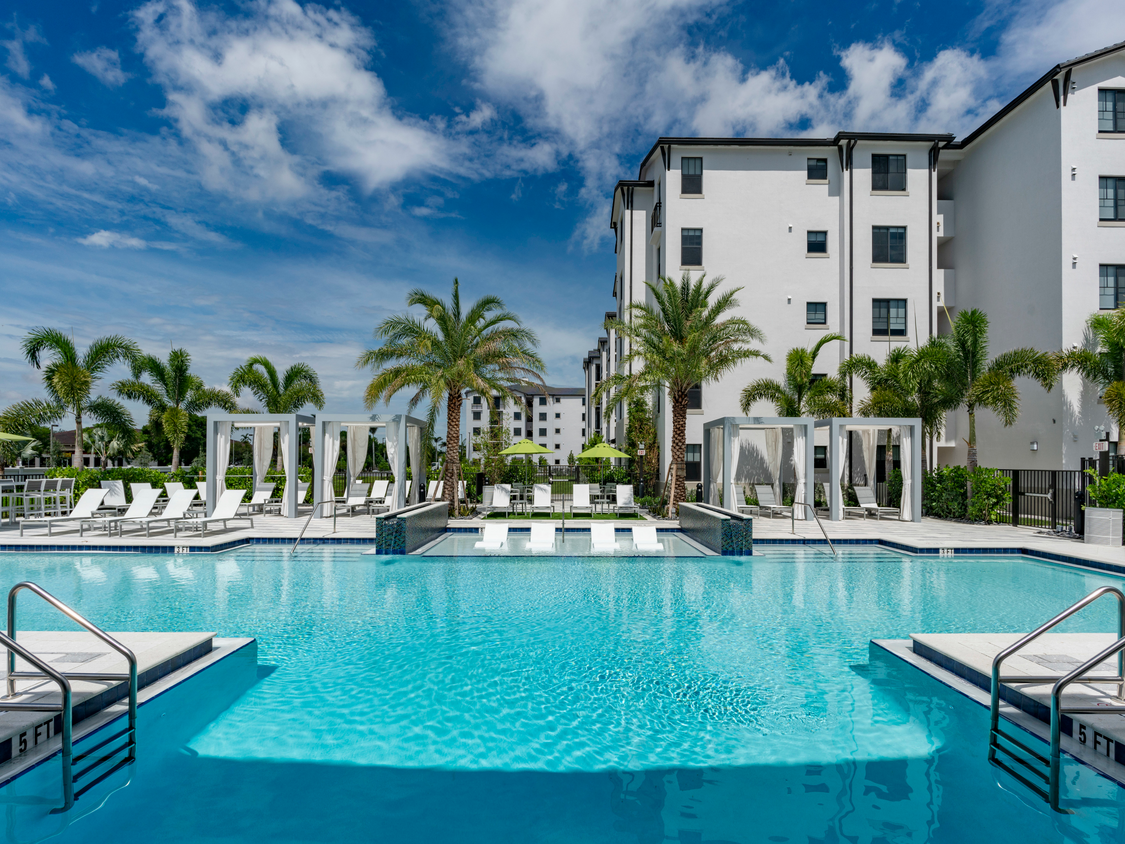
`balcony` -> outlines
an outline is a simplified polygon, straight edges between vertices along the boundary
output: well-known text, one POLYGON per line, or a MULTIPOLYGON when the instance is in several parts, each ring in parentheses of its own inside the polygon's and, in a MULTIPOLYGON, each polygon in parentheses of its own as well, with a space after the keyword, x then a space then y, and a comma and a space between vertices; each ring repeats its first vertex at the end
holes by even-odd
POLYGON ((948 308, 952 308, 956 306, 956 277, 955 270, 939 268, 935 270, 935 290, 939 295, 939 310, 942 303, 948 308))
POLYGON ((652 210, 650 220, 650 243, 653 245, 658 245, 661 239, 662 227, 662 202, 657 202, 652 210))
POLYGON ((936 233, 939 243, 943 243, 948 239, 954 237, 955 233, 955 217, 954 210, 955 208, 953 200, 938 200, 936 212, 936 233))

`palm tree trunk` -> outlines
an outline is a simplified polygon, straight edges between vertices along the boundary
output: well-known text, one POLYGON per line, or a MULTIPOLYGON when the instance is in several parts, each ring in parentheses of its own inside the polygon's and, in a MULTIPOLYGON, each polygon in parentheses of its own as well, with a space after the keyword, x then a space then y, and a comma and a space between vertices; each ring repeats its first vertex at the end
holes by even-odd
POLYGON ((458 480, 458 472, 460 457, 460 438, 462 397, 459 389, 449 391, 447 397, 447 424, 445 458, 442 477, 444 485, 442 499, 449 503, 449 513, 453 515, 457 506, 458 480))
POLYGON ((686 429, 687 395, 686 390, 680 395, 676 395, 672 400, 672 436, 670 456, 670 460, 680 468, 676 472, 674 488, 672 494, 672 506, 674 511, 686 498, 685 471, 686 429))
POLYGON ((75 448, 72 457, 72 468, 83 468, 83 434, 82 417, 80 409, 75 411, 75 448))
POLYGON ((173 444, 173 450, 171 466, 171 471, 174 472, 178 470, 180 465, 180 444, 173 444))
POLYGON ((969 434, 967 444, 967 468, 971 471, 975 470, 978 466, 977 455, 977 448, 975 422, 975 410, 971 409, 968 411, 969 425, 969 434))

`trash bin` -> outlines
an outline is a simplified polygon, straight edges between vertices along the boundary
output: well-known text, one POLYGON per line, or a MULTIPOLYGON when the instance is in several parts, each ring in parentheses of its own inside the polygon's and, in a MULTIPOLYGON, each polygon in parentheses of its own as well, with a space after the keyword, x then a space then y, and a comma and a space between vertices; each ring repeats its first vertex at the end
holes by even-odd
POLYGON ((1084 492, 1080 490, 1074 493, 1074 505, 1075 509, 1073 527, 1075 535, 1084 536, 1084 519, 1085 515, 1083 507, 1084 505, 1084 492))

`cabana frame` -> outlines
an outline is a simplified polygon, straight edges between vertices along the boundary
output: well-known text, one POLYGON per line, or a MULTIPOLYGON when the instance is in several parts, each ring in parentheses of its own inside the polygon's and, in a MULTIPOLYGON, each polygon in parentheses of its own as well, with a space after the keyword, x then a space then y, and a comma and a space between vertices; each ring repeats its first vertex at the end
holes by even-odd
MULTIPOLYGON (((279 447, 285 447, 286 481, 285 489, 294 493, 283 496, 283 515, 294 519, 297 514, 297 501, 295 493, 297 487, 299 463, 299 431, 301 427, 313 427, 314 417, 298 414, 252 414, 208 413, 206 436, 206 512, 209 517, 213 513, 219 494, 219 436, 221 426, 228 424, 226 447, 227 451, 225 463, 228 468, 231 442, 231 431, 236 428, 254 427, 254 438, 267 431, 272 439, 274 427, 280 432, 279 447)), ((255 486, 264 480, 253 476, 251 495, 255 486)), ((225 470, 222 479, 225 486, 225 470)))
POLYGON ((922 449, 925 445, 921 418, 892 418, 852 417, 817 420, 815 424, 817 429, 827 429, 829 433, 829 518, 833 521, 840 521, 844 518, 841 476, 847 457, 847 441, 842 435, 852 430, 896 428, 900 429, 900 450, 907 451, 902 446, 909 445, 909 455, 902 456, 909 461, 910 478, 904 470, 904 495, 909 494, 911 506, 908 521, 920 522, 922 511, 922 476, 921 465, 922 449))
MULTIPOLYGON (((816 421, 810 417, 723 417, 704 424, 703 449, 703 477, 704 489, 710 503, 718 507, 718 501, 712 501, 713 480, 711 466, 712 430, 721 428, 723 457, 721 487, 723 494, 724 508, 738 513, 734 474, 733 446, 737 433, 743 429, 791 428, 794 433, 794 460, 803 459, 796 452, 800 433, 804 434, 804 475, 805 501, 811 505, 814 501, 815 480, 814 475, 815 453, 814 434, 816 421)), ((806 508, 799 508, 794 515, 798 520, 806 518, 806 508)))

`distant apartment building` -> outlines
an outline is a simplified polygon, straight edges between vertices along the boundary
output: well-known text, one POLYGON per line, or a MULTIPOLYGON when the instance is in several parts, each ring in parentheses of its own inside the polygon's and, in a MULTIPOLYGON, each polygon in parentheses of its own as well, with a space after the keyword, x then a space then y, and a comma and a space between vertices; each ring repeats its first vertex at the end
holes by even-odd
POLYGON ((569 454, 579 455, 586 437, 586 392, 583 388, 553 387, 547 386, 545 391, 534 388, 514 388, 520 399, 513 403, 496 396, 485 397, 473 391, 466 391, 462 412, 467 434, 467 455, 470 460, 480 457, 475 448, 475 441, 493 425, 499 426, 507 431, 513 444, 525 438, 551 450, 552 454, 544 455, 551 465, 567 465, 569 454))
MULTIPOLYGON (((787 349, 810 345, 826 332, 842 333, 848 341, 828 345, 817 362, 821 374, 832 374, 847 356, 863 353, 880 360, 896 345, 924 343, 929 336, 947 332, 958 309, 980 307, 991 318, 991 354, 1026 345, 1049 351, 1086 344, 1085 322, 1089 314, 1125 305, 1125 43, 1056 66, 962 141, 950 134, 841 132, 831 138, 660 138, 642 160, 637 179, 620 181, 614 189, 610 221, 618 261, 612 291, 618 307, 610 315, 626 315, 629 302, 653 301, 645 285, 660 276, 724 277, 722 290, 740 286, 740 313, 765 332, 772 363, 753 361, 697 392, 688 419, 687 475, 698 476, 704 420, 741 414, 740 389, 758 377, 782 378, 787 349)), ((1007 430, 987 411, 977 413, 981 462, 1000 467, 1074 468, 1105 430, 1114 442, 1118 437, 1095 387, 1069 374, 1050 395, 1028 380, 1020 384, 1022 408, 1018 425, 1007 430)), ((941 440, 928 444, 931 465, 964 462, 967 416, 951 413, 941 440)), ((585 358, 586 393, 618 365, 628 343, 606 334, 585 358)), ((665 472, 672 425, 665 395, 652 397, 665 472)), ((593 408, 595 425, 611 442, 623 429, 623 411, 603 406, 593 408)), ((774 407, 760 402, 751 415, 773 415, 774 407)))

